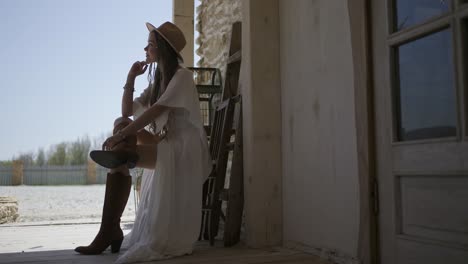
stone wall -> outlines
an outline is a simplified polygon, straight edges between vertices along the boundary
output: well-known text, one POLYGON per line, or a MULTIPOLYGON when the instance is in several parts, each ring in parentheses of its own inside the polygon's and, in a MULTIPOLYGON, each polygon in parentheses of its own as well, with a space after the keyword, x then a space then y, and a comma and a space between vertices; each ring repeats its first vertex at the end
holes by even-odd
POLYGON ((0 224, 2 224, 10 222, 15 222, 19 215, 18 214, 18 203, 16 199, 12 197, 0 197, 0 224))
POLYGON ((241 0, 232 0, 228 1, 218 0, 201 0, 201 4, 197 8, 197 15, 196 30, 198 31, 199 35, 196 42, 199 46, 196 52, 200 57, 200 59, 197 63, 197 67, 213 67, 220 68, 224 80, 225 68, 228 56, 231 30, 232 23, 242 20, 241 0))

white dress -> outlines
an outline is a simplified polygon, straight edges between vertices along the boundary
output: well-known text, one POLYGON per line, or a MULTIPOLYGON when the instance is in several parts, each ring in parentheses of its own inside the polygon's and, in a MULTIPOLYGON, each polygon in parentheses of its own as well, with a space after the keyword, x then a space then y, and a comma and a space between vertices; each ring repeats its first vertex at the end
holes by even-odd
MULTIPOLYGON (((211 160, 206 136, 202 121, 197 91, 193 79, 192 71, 181 67, 175 74, 156 104, 168 106, 169 110, 155 120, 158 128, 165 124, 168 129, 167 137, 157 145, 157 158, 155 170, 144 170, 141 186, 141 195, 133 228, 131 232, 125 236, 122 248, 123 250, 116 263, 128 263, 166 259, 191 253, 200 231, 201 217, 202 186, 211 168, 211 160)), ((134 111, 135 117, 139 116, 147 107, 150 92, 148 87, 140 96, 134 100, 134 111)))

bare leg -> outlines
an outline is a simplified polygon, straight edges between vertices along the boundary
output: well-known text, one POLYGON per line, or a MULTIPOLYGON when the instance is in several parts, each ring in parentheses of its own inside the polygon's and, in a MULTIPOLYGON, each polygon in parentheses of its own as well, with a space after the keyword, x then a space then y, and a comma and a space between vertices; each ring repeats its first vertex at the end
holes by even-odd
POLYGON ((142 129, 144 130, 140 130, 137 134, 137 144, 140 145, 149 145, 156 144, 155 137, 154 135, 146 130, 142 129))
POLYGON ((154 169, 156 164, 157 154, 157 145, 155 144, 148 144, 146 145, 137 145, 137 153, 139 157, 139 159, 137 163, 137 167, 149 169, 154 169))

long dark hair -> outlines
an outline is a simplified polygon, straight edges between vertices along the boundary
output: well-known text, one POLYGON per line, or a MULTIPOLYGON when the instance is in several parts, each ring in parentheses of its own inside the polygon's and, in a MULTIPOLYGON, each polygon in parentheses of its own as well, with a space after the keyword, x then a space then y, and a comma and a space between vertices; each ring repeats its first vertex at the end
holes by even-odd
MULTIPOLYGON (((150 95, 149 106, 152 106, 159 98, 167 87, 170 81, 173 77, 177 69, 179 64, 178 57, 176 52, 163 37, 161 37, 159 33, 155 31, 150 32, 155 35, 158 56, 159 60, 156 69, 153 69, 153 64, 151 64, 148 74, 148 79, 152 86, 150 95)), ((156 132, 156 125, 154 120, 151 125, 152 130, 156 132)))

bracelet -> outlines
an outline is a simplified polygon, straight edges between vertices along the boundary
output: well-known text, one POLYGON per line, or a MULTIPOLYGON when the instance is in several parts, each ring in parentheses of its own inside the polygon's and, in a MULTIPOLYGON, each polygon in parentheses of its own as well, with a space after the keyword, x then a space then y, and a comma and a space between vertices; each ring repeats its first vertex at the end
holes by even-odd
POLYGON ((123 88, 125 91, 129 91, 134 92, 135 91, 134 87, 128 86, 130 85, 125 84, 123 87, 123 88))

